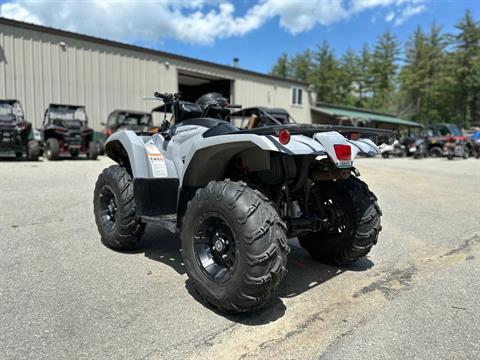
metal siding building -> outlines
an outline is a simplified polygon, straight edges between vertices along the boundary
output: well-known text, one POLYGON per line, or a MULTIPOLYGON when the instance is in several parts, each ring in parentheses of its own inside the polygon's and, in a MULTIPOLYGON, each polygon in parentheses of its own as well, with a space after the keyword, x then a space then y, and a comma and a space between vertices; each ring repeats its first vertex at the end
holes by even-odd
POLYGON ((229 66, 221 65, 120 43, 0 18, 0 98, 14 98, 21 101, 27 120, 40 128, 45 110, 50 103, 60 103, 86 106, 91 126, 98 130, 112 110, 121 109, 150 111, 157 103, 144 100, 143 96, 152 96, 154 91, 175 92, 181 88, 216 90, 219 86, 227 92, 231 102, 247 106, 283 107, 299 122, 311 122, 311 105, 315 95, 308 92, 308 86, 304 83, 286 80, 229 66), (292 91, 294 87, 303 89, 303 105, 292 105, 292 91))

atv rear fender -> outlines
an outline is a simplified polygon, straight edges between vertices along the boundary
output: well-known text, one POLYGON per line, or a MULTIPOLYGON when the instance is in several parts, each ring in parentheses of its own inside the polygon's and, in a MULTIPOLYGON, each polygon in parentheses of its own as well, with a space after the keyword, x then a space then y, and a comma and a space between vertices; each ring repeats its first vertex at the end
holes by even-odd
POLYGON ((288 144, 282 145, 275 136, 260 136, 252 134, 238 134, 224 135, 207 138, 194 144, 186 159, 182 179, 182 186, 205 186, 209 181, 221 179, 229 162, 235 155, 243 154, 242 158, 249 159, 246 164, 251 171, 270 170, 270 159, 269 152, 275 152, 293 156, 311 155, 315 156, 322 155, 328 155, 337 167, 342 168, 352 167, 354 159, 360 152, 372 156, 379 153, 378 147, 369 139, 349 140, 337 132, 324 132, 315 134, 313 138, 301 135, 294 135, 288 144), (351 146, 351 158, 347 161, 340 161, 335 153, 334 146, 339 144, 351 146))

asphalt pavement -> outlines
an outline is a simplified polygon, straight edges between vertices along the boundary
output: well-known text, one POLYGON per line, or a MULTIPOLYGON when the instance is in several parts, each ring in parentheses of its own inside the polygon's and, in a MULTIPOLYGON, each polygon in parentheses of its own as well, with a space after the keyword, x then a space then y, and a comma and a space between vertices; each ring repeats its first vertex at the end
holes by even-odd
POLYGON ((345 269, 314 262, 293 238, 287 276, 277 297, 262 311, 236 316, 224 316, 201 302, 190 286, 182 263, 179 238, 156 226, 150 226, 136 251, 124 253, 109 250, 101 244, 92 213, 93 184, 101 170, 113 163, 103 156, 97 161, 83 160, 41 161, 37 163, 0 159, 0 359, 250 359, 259 358, 292 359, 389 359, 408 358, 431 359, 480 359, 480 160, 408 159, 358 159, 357 166, 363 179, 378 196, 383 213, 381 238, 368 257, 345 269))

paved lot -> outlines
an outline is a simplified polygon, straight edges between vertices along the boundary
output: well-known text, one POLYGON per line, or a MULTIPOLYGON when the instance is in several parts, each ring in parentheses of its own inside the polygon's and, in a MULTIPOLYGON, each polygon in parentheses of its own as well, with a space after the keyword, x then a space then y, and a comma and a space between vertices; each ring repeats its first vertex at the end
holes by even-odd
POLYGON ((372 359, 399 358, 480 358, 480 164, 476 159, 462 160, 360 159, 357 164, 363 178, 377 194, 383 211, 383 230, 378 244, 367 258, 346 269, 317 264, 292 240, 292 254, 289 259, 289 272, 277 298, 267 310, 242 316, 222 316, 199 302, 189 285, 181 261, 178 238, 154 226, 150 226, 137 252, 125 254, 112 251, 101 245, 92 214, 92 198, 94 183, 99 172, 112 162, 103 158, 95 162, 83 160, 33 163, 0 160, 0 359, 104 358, 108 359, 237 358, 315 359, 358 358, 372 359))

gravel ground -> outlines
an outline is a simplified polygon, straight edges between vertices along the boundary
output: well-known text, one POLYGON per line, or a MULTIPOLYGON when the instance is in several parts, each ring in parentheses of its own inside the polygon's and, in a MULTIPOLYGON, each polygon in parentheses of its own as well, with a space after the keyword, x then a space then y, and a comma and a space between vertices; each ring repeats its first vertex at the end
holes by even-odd
POLYGON ((179 239, 158 227, 150 226, 137 251, 130 253, 115 252, 104 247, 100 242, 92 214, 92 196, 96 176, 112 162, 103 157, 99 161, 71 160, 32 163, 0 160, 0 359, 55 359, 70 358, 101 359, 267 358, 288 359, 347 358, 383 359, 387 358, 480 359, 480 299, 480 161, 473 159, 449 161, 438 159, 361 159, 356 163, 364 179, 378 196, 383 212, 383 229, 378 243, 368 257, 347 268, 332 267, 315 262, 292 240, 287 276, 276 299, 263 311, 240 316, 223 316, 200 302, 187 281, 179 250, 179 239))

